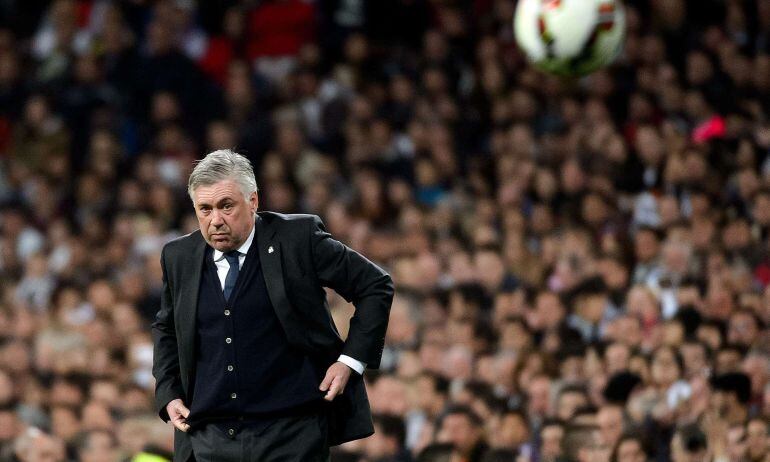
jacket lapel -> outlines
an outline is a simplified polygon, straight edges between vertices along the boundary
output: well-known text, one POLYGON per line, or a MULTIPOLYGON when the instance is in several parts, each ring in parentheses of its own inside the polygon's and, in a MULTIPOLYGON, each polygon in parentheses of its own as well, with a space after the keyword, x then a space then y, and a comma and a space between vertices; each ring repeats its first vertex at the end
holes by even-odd
POLYGON ((287 296, 284 281, 280 243, 276 235, 276 231, 273 220, 268 221, 258 214, 256 220, 256 231, 260 262, 269 298, 274 310, 286 333, 288 340, 292 343, 296 343, 295 337, 299 332, 289 327, 297 324, 293 322, 293 314, 287 296))
POLYGON ((175 314, 175 322, 177 327, 180 356, 180 370, 192 372, 194 365, 193 360, 194 356, 196 321, 197 313, 198 297, 205 255, 205 250, 207 245, 199 231, 194 234, 193 246, 181 269, 181 289, 179 293, 179 300, 176 305, 175 314))

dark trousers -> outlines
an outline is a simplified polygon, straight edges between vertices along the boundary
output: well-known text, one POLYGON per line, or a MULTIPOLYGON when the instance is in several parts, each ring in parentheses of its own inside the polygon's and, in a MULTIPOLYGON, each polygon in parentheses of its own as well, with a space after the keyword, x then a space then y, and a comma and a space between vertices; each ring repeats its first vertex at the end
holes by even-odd
POLYGON ((328 428, 328 419, 325 413, 314 414, 309 415, 284 417, 278 418, 267 426, 253 427, 245 427, 232 436, 228 435, 226 430, 215 424, 208 424, 189 433, 193 450, 194 460, 198 462, 275 462, 283 461, 310 462, 329 462, 329 447, 327 442, 328 428))

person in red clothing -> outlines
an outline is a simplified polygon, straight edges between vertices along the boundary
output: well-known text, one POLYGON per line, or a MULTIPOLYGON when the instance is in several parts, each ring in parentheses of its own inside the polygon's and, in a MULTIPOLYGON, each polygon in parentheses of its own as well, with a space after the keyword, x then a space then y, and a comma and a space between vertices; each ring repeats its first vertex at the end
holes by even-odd
POLYGON ((254 63, 257 70, 272 80, 279 80, 291 69, 296 55, 304 45, 311 42, 315 36, 315 17, 316 13, 314 4, 303 0, 270 0, 262 3, 250 13, 248 21, 248 40, 247 51, 249 59, 254 63))

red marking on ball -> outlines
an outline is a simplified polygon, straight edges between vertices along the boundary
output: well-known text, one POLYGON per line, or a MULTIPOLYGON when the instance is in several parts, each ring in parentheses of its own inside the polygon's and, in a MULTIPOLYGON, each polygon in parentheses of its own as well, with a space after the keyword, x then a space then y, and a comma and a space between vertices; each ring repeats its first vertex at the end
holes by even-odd
POLYGON ((561 4, 561 0, 544 0, 544 7, 548 9, 554 9, 558 8, 561 4))
POLYGON ((607 31, 612 29, 614 25, 614 20, 608 20, 610 21, 603 22, 598 25, 598 28, 602 31, 607 31))
POLYGON ((615 8, 614 4, 610 3, 604 3, 599 6, 599 13, 602 14, 606 14, 613 13, 615 8))

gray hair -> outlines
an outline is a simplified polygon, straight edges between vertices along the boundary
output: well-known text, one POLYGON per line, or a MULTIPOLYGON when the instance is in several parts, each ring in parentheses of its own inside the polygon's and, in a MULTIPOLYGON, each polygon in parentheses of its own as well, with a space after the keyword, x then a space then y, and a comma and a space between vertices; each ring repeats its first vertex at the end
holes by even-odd
POLYGON ((206 186, 214 184, 220 181, 230 179, 235 181, 240 187, 246 199, 254 192, 258 191, 254 171, 250 162, 246 157, 229 149, 221 149, 207 154, 204 158, 197 162, 189 178, 188 185, 188 194, 193 200, 193 192, 200 186, 206 186))

